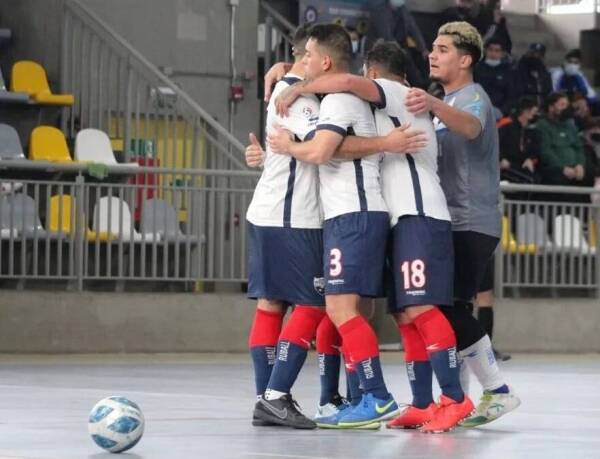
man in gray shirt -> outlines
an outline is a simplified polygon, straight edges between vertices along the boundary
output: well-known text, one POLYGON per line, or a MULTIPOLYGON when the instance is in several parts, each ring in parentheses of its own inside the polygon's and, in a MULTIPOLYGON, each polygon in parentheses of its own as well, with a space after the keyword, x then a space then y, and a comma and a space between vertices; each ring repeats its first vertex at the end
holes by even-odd
POLYGON ((505 382, 495 361, 490 339, 472 314, 473 301, 487 265, 499 241, 501 230, 501 217, 498 209, 499 187, 499 157, 498 136, 490 100, 481 86, 473 82, 473 66, 481 59, 483 45, 481 37, 473 26, 465 22, 451 22, 441 27, 430 55, 430 77, 442 85, 446 95, 443 102, 419 89, 412 89, 407 98, 407 109, 414 113, 432 112, 435 118, 436 131, 440 148, 439 173, 452 219, 455 260, 454 307, 443 310, 455 331, 460 354, 483 386, 484 394, 474 414, 463 421, 462 426, 472 427, 490 422, 518 407, 521 402, 505 382))

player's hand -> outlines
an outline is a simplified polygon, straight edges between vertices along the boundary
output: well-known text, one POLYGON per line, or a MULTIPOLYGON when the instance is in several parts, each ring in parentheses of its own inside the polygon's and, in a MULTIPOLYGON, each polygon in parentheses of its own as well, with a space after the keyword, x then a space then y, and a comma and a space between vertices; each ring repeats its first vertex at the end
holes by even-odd
POLYGON ((505 170, 510 169, 511 165, 510 161, 506 160, 507 159, 502 159, 500 162, 500 169, 505 170))
POLYGON ((267 138, 267 142, 272 152, 277 154, 281 154, 285 155, 290 153, 288 153, 293 142, 292 134, 288 131, 284 129, 279 126, 275 125, 271 131, 269 131, 267 138))
POLYGON ((406 99, 405 104, 407 109, 410 113, 417 114, 427 113, 432 111, 433 102, 437 100, 432 96, 422 89, 418 88, 411 88, 408 93, 406 99))
POLYGON ((532 159, 529 158, 525 160, 522 165, 522 168, 527 169, 532 173, 534 173, 535 169, 535 165, 532 159))
POLYGON ((298 90, 298 86, 295 84, 288 87, 279 94, 275 101, 276 113, 280 116, 287 117, 289 112, 289 108, 297 99, 300 96, 300 92, 298 90))
POLYGON ((576 173, 574 168, 570 167, 564 167, 563 170, 563 174, 566 178, 573 179, 576 177, 576 173))
POLYGON ((582 165, 578 165, 574 167, 575 174, 575 178, 578 180, 583 180, 583 179, 585 175, 585 171, 582 165))
POLYGON ((257 168, 263 166, 264 163, 265 153, 257 139, 254 133, 251 132, 249 135, 250 145, 246 146, 245 155, 246 163, 248 167, 257 168))
POLYGON ((264 76, 264 100, 267 104, 271 98, 273 85, 281 80, 289 70, 292 65, 288 63, 275 63, 264 76))
POLYGON ((406 124, 394 129, 384 137, 384 141, 386 146, 384 150, 387 152, 398 153, 412 153, 422 149, 427 145, 427 136, 423 131, 417 130, 409 130, 410 126, 410 122, 406 124))

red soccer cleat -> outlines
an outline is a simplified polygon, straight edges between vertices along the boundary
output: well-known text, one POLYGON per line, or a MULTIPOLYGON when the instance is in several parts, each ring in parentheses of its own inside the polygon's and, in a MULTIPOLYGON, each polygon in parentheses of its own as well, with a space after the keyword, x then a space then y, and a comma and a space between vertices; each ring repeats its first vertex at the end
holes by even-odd
POLYGON ((446 396, 441 395, 437 410, 430 422, 423 425, 420 429, 421 432, 426 433, 436 433, 447 432, 456 426, 474 410, 474 406, 469 397, 465 394, 464 400, 459 403, 446 396))
POLYGON ((426 408, 422 409, 409 405, 401 412, 401 414, 386 424, 386 427, 392 429, 415 429, 432 420, 439 407, 434 403, 432 403, 426 408))

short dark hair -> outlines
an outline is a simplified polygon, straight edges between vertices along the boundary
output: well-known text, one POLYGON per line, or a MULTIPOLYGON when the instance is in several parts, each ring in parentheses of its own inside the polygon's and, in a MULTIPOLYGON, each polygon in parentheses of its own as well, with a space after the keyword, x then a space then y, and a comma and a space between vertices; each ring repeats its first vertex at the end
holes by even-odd
POLYGON ((344 27, 336 24, 317 24, 312 27, 309 32, 309 38, 316 40, 319 45, 325 47, 330 51, 333 60, 337 66, 345 67, 349 67, 351 61, 352 49, 351 39, 349 34, 344 27))
POLYGON ((566 93, 562 92, 551 92, 546 98, 544 102, 544 107, 546 111, 550 106, 554 105, 557 101, 565 97, 568 101, 568 97, 566 93))
POLYGON ((535 97, 528 96, 524 96, 519 98, 514 109, 516 114, 517 115, 521 115, 524 111, 529 110, 535 107, 538 107, 538 103, 535 97))
POLYGON ((499 38, 495 36, 493 36, 487 40, 486 41, 484 45, 485 49, 486 49, 492 45, 496 45, 500 46, 504 51, 505 49, 505 43, 499 38))
POLYGON ((312 26, 308 23, 304 23, 295 29, 291 42, 293 47, 298 51, 300 50, 304 50, 306 43, 309 38, 309 33, 312 26))
POLYGON ((571 59, 576 59, 581 60, 582 57, 580 49, 571 49, 565 56, 565 58, 566 60, 571 59))
POLYGON ((397 42, 390 41, 378 40, 367 54, 366 58, 367 66, 377 64, 391 74, 405 78, 406 74, 407 59, 406 54, 397 42))

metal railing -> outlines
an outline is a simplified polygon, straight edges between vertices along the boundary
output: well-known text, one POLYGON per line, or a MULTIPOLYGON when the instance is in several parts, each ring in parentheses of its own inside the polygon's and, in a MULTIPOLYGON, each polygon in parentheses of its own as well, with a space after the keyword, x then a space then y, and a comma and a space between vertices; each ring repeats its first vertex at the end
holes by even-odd
POLYGON ((495 292, 500 298, 509 293, 523 294, 524 289, 534 289, 541 293, 559 294, 559 290, 582 290, 594 293, 600 299, 600 205, 589 202, 590 195, 600 195, 600 191, 592 188, 502 184, 501 206, 503 215, 503 230, 501 242, 495 256, 495 292))
POLYGON ((25 280, 65 280, 81 291, 90 281, 97 281, 242 282, 246 280, 246 213, 259 173, 248 171, 229 171, 143 167, 108 167, 109 180, 101 182, 88 175, 88 165, 75 163, 67 165, 39 162, 11 162, 6 168, 14 175, 33 176, 37 179, 2 179, 3 194, 0 198, 0 278, 25 280), (182 178, 175 185, 164 177, 172 174, 182 178), (220 184, 220 179, 226 179, 225 185, 220 184))
POLYGON ((167 168, 198 168, 222 170, 245 170, 244 146, 211 116, 195 101, 89 9, 76 0, 65 0, 62 33, 61 70, 61 90, 75 95, 74 107, 64 109, 62 119, 62 129, 68 137, 74 137, 77 131, 84 128, 96 128, 107 132, 113 141, 114 148, 122 150, 125 163, 140 156, 152 156, 154 163, 167 168))
POLYGON ((265 69, 268 70, 275 62, 290 62, 292 54, 292 46, 291 37, 296 27, 286 19, 264 0, 261 0, 260 4, 265 14, 264 53, 265 69))

